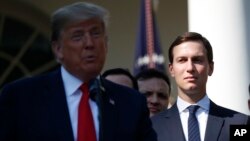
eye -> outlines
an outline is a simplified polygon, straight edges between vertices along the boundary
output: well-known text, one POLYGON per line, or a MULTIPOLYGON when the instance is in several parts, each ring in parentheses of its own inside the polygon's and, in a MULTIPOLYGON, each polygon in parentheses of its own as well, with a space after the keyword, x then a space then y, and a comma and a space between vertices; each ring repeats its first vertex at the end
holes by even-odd
POLYGON ((104 32, 102 28, 98 27, 93 28, 90 32, 90 35, 95 38, 101 37, 102 36, 104 32))
POLYGON ((83 38, 84 34, 85 33, 74 33, 71 37, 72 40, 77 41, 81 40, 83 38))
POLYGON ((153 94, 150 92, 144 92, 146 93, 141 93, 143 94, 147 97, 149 97, 153 94))
POLYGON ((196 57, 191 60, 195 63, 198 63, 199 64, 203 62, 205 60, 201 57, 196 57))
POLYGON ((183 63, 187 61, 187 59, 182 57, 180 58, 178 58, 177 61, 179 63, 183 63))
POLYGON ((157 93, 158 97, 162 99, 167 99, 167 94, 161 93, 157 93))

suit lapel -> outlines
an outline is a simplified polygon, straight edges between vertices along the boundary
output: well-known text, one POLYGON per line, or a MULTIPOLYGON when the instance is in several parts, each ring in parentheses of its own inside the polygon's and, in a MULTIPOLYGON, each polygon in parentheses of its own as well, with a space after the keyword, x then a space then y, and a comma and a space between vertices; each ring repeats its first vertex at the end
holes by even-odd
POLYGON ((52 128, 54 128, 55 131, 54 131, 59 141, 74 141, 73 133, 71 125, 67 103, 61 75, 60 69, 58 69, 58 70, 50 74, 46 86, 48 90, 48 107, 49 107, 48 111, 50 115, 49 115, 51 118, 51 123, 50 124, 52 128))
POLYGON ((166 127, 170 128, 166 131, 169 132, 169 137, 166 137, 171 139, 169 140, 178 141, 185 141, 185 139, 183 131, 181 122, 178 109, 177 106, 176 102, 168 111, 165 116, 165 118, 168 118, 168 120, 166 120, 166 127), (177 133, 181 133, 182 134, 177 134, 177 133))
POLYGON ((103 95, 103 113, 102 111, 103 117, 102 122, 103 126, 101 128, 103 134, 101 135, 100 136, 100 141, 113 141, 118 140, 114 137, 117 126, 117 106, 118 106, 116 102, 117 102, 117 99, 115 99, 114 93, 111 88, 110 90, 109 88, 109 84, 107 84, 107 81, 103 80, 103 84, 105 88, 104 92, 102 93, 103 95))
POLYGON ((205 141, 218 140, 219 134, 220 136, 221 131, 224 121, 224 119, 219 117, 219 115, 218 117, 220 111, 218 109, 216 104, 211 101, 210 102, 210 108, 207 124, 205 137, 205 141))

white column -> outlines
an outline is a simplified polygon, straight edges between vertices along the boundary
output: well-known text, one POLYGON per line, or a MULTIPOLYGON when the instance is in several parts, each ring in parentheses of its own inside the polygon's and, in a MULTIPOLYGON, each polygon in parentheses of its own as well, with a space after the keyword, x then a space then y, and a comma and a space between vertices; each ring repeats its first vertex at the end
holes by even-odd
POLYGON ((210 42, 213 48, 214 58, 214 72, 212 76, 208 78, 207 92, 209 97, 217 104, 246 114, 250 114, 248 107, 247 101, 249 97, 248 88, 250 81, 250 40, 250 31, 249 27, 250 14, 250 2, 247 0, 188 0, 188 9, 189 31, 199 32, 207 38, 210 42))

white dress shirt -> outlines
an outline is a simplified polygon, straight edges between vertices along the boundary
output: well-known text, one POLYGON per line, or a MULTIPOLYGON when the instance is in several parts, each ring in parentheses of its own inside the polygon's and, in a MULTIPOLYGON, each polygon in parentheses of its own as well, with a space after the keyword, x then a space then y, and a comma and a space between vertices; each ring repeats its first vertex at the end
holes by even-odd
MULTIPOLYGON (((61 73, 65 91, 66 95, 67 104, 68 106, 71 123, 73 131, 74 139, 76 141, 77 139, 77 134, 78 116, 78 109, 80 101, 82 94, 81 90, 79 88, 82 84, 83 83, 82 81, 71 74, 63 67, 61 67, 61 73)), ((97 104, 93 100, 89 99, 89 102, 93 117, 94 121, 95 129, 96 133, 97 141, 99 140, 99 127, 98 112, 98 108, 97 104)))
MULTIPOLYGON (((209 111, 210 101, 207 95, 206 95, 199 101, 194 105, 198 105, 201 107, 197 110, 196 115, 197 119, 199 123, 199 127, 200 133, 201 141, 204 141, 205 136, 205 132, 207 124, 208 115, 209 111)), ((186 140, 187 141, 188 141, 188 120, 189 112, 187 108, 188 107, 192 104, 188 103, 179 97, 177 97, 177 105, 179 112, 182 125, 182 126, 186 140)))

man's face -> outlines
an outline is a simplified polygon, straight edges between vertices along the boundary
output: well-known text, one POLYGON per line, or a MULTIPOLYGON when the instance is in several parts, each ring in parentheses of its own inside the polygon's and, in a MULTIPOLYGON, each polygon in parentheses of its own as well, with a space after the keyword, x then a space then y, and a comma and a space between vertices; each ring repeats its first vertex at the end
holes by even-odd
POLYGON ((107 51, 107 41, 106 32, 103 23, 98 19, 92 18, 94 19, 84 20, 80 21, 71 23, 65 26, 63 30, 60 35, 59 40, 53 43, 53 49, 57 57, 61 62, 61 63, 70 73, 83 80, 83 79, 87 80, 92 78, 99 74, 101 71, 105 62, 106 55, 107 51))
POLYGON ((165 80, 157 78, 149 78, 151 79, 141 80, 138 81, 139 91, 146 96, 147 100, 147 105, 148 107, 150 112, 150 116, 152 116, 160 112, 168 107, 169 99, 169 86, 165 80))
POLYGON ((174 77, 177 84, 179 96, 185 99, 186 98, 190 96, 196 97, 198 99, 204 96, 206 92, 206 84, 208 76, 212 74, 213 70, 213 64, 209 64, 206 54, 206 51, 202 43, 198 41, 188 41, 174 47, 173 52, 173 63, 169 65, 169 70, 172 77, 174 77))

